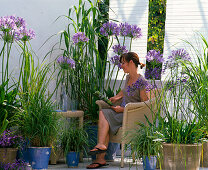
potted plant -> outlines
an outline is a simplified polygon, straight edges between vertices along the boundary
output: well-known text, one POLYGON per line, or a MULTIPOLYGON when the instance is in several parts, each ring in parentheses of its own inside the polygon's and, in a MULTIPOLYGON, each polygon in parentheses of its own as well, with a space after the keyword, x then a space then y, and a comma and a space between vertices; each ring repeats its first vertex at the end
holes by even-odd
POLYGON ((161 149, 162 139, 163 141, 162 136, 161 134, 157 132, 155 121, 152 123, 149 122, 147 118, 148 125, 146 125, 142 123, 138 123, 138 128, 136 129, 130 130, 132 131, 127 132, 125 137, 127 138, 128 142, 131 146, 131 151, 134 155, 135 153, 136 158, 142 158, 143 162, 143 166, 144 170, 154 170, 156 167, 157 160, 159 157, 161 149))
MULTIPOLYGON (((196 61, 194 62, 190 61, 187 63, 182 63, 183 69, 184 67, 184 72, 187 76, 188 85, 186 86, 185 87, 189 96, 189 99, 192 104, 192 109, 190 109, 191 113, 195 115, 200 121, 202 125, 206 128, 205 133, 205 137, 207 141, 208 137, 208 118, 207 114, 208 106, 208 95, 207 91, 208 85, 208 76, 207 78, 208 65, 207 60, 208 62, 208 57, 206 51, 208 47, 208 43, 206 37, 199 33, 198 32, 197 37, 199 37, 198 41, 200 45, 200 50, 198 46, 197 47, 193 46, 190 42, 186 41, 186 43, 192 48, 190 49, 194 51, 194 55, 196 59, 196 61)), ((203 143, 203 150, 201 160, 201 165, 204 167, 208 167, 208 142, 203 143)))
POLYGON ((64 153, 66 157, 66 160, 68 167, 77 167, 79 162, 79 157, 80 151, 84 150, 85 152, 85 146, 88 145, 88 136, 85 130, 81 128, 79 128, 75 122, 69 122, 71 123, 67 124, 66 128, 65 128, 61 137, 61 146, 63 149, 64 153))
POLYGON ((181 63, 186 63, 190 61, 190 57, 188 53, 183 49, 179 49, 177 50, 173 50, 171 56, 169 56, 168 60, 165 64, 166 71, 169 73, 169 78, 164 84, 162 91, 162 98, 158 112, 160 116, 158 118, 158 131, 163 134, 164 143, 162 144, 163 148, 163 168, 166 170, 198 170, 200 165, 200 158, 201 154, 202 140, 204 137, 205 128, 198 119, 192 112, 192 103, 189 99, 189 95, 186 87, 190 87, 190 83, 184 70, 181 66, 181 63))
POLYGON ((5 130, 1 135, 0 133, 0 162, 4 164, 13 163, 17 160, 16 159, 18 147, 20 147, 23 142, 23 140, 22 136, 18 135, 17 135, 16 131, 5 130))
POLYGON ((29 77, 27 77, 28 73, 21 73, 24 80, 24 84, 22 84, 22 91, 19 92, 22 109, 16 118, 17 123, 20 131, 25 138, 29 140, 29 145, 28 149, 29 155, 29 160, 31 164, 33 169, 47 169, 52 146, 55 139, 56 139, 56 135, 58 130, 57 125, 59 116, 54 112, 53 103, 51 100, 51 97, 53 93, 46 96, 46 93, 48 86, 51 77, 48 78, 50 69, 50 64, 46 64, 41 67, 37 66, 38 67, 31 66, 32 69, 29 77))

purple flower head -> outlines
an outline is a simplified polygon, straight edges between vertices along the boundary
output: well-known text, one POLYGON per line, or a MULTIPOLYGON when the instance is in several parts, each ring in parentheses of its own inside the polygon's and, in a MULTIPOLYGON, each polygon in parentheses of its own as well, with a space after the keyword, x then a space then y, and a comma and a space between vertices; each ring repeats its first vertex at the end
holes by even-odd
POLYGON ((26 166, 29 164, 21 160, 17 160, 13 163, 9 163, 5 164, 6 163, 0 163, 0 169, 9 170, 26 170, 26 166))
POLYGON ((162 53, 161 55, 159 50, 158 52, 155 50, 151 50, 147 53, 146 58, 146 59, 148 62, 155 61, 158 63, 162 63, 164 60, 162 57, 162 53))
POLYGON ((27 41, 28 41, 35 38, 35 32, 31 29, 28 30, 28 32, 24 26, 23 28, 18 30, 20 31, 16 34, 18 35, 17 38, 18 40, 27 41))
POLYGON ((0 136, 0 148, 15 148, 19 146, 20 144, 24 142, 23 138, 21 136, 14 134, 17 132, 13 131, 5 130, 0 136))
POLYGON ((5 17, 1 17, 0 20, 0 30, 4 32, 10 32, 11 30, 15 30, 17 27, 15 22, 16 20, 15 16, 3 16, 5 17))
POLYGON ((140 77, 139 77, 137 81, 136 82, 131 85, 133 86, 128 86, 126 90, 129 96, 133 96, 136 90, 139 89, 146 88, 144 89, 148 88, 149 90, 149 85, 147 81, 144 79, 140 77))
POLYGON ((165 73, 166 69, 168 69, 168 68, 173 70, 174 69, 178 68, 179 66, 179 62, 177 61, 181 60, 186 61, 191 61, 191 59, 189 55, 189 53, 185 52, 187 51, 183 49, 179 49, 177 50, 173 50, 171 56, 169 56, 167 61, 164 63, 164 67, 163 68, 162 73, 165 73))
POLYGON ((170 61, 177 60, 191 61, 190 55, 189 54, 186 50, 182 49, 177 49, 179 50, 173 50, 171 56, 168 57, 168 58, 170 61))
POLYGON ((124 54, 122 53, 127 53, 128 51, 126 48, 126 46, 120 46, 120 44, 116 45, 115 45, 112 47, 114 52, 119 55, 124 54))
POLYGON ((35 37, 35 35, 34 31, 30 29, 30 30, 27 31, 26 28, 26 23, 24 19, 20 17, 12 16, 5 16, 0 18, 0 31, 2 31, 2 33, 0 35, 1 39, 8 42, 13 42, 15 40, 29 41, 35 37))
POLYGON ((120 23, 120 35, 123 36, 128 36, 130 34, 131 30, 131 25, 125 22, 126 23, 120 23))
POLYGON ((57 59, 57 63, 64 69, 73 68, 74 70, 75 66, 75 61, 74 60, 69 58, 65 56, 61 56, 57 59))
POLYGON ((148 79, 153 79, 160 80, 161 78, 161 68, 154 67, 156 68, 152 69, 146 69, 145 74, 145 78, 148 79))
POLYGON ((131 27, 131 31, 129 36, 132 38, 136 38, 134 39, 139 38, 142 36, 141 30, 142 29, 136 26, 138 25, 132 25, 131 27))
POLYGON ((106 36, 106 37, 109 36, 115 35, 119 35, 120 29, 116 23, 112 22, 106 22, 108 23, 104 23, 101 27, 100 30, 100 34, 106 36))
POLYGON ((121 23, 120 26, 120 35, 123 36, 133 38, 140 38, 142 35, 141 30, 142 29, 136 26, 138 25, 131 25, 125 22, 126 23, 121 23))
POLYGON ((120 68, 119 69, 121 68, 120 57, 119 55, 114 55, 116 56, 111 57, 110 61, 115 65, 116 65, 120 68))
POLYGON ((78 44, 80 42, 87 42, 90 40, 86 37, 84 32, 78 32, 74 34, 72 38, 74 44, 78 44))

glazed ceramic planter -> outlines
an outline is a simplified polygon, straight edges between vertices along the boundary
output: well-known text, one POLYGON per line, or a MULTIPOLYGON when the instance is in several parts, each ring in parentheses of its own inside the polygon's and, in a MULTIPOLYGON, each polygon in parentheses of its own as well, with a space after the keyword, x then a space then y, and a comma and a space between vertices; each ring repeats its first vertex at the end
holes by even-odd
POLYGON ((156 168, 157 160, 157 156, 153 156, 147 157, 149 156, 144 156, 142 160, 143 162, 143 169, 146 170, 155 170, 156 168))
POLYGON ((79 152, 68 152, 68 154, 66 156, 66 161, 69 168, 72 167, 70 168, 78 167, 79 161, 79 152))
POLYGON ((28 148, 29 156, 29 160, 31 165, 33 169, 48 169, 48 165, 51 151, 51 147, 30 147, 28 148))
POLYGON ((202 146, 203 150, 201 157, 200 166, 203 167, 208 167, 208 142, 202 144, 204 145, 202 146))
POLYGON ((201 154, 202 144, 171 144, 163 143, 163 168, 161 169, 170 170, 199 170, 200 164, 200 160, 201 154))
POLYGON ((14 163, 16 161, 17 151, 19 149, 15 148, 0 148, 0 162, 5 164, 10 163, 14 163))

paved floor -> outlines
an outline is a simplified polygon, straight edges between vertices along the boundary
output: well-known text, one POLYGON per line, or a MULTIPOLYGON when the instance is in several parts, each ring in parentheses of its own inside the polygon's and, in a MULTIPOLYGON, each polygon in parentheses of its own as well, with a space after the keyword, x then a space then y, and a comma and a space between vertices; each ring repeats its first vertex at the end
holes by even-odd
MULTIPOLYGON (((136 169, 141 170, 143 170, 142 165, 141 163, 132 163, 132 159, 125 159, 125 164, 124 168, 120 168, 120 158, 116 158, 114 162, 108 162, 106 163, 110 165, 101 168, 99 169, 106 170, 104 169, 112 170, 116 170, 120 169, 125 170, 133 169, 138 170, 136 169)), ((65 164, 63 160, 58 162, 58 164, 56 165, 49 165, 48 169, 53 170, 51 169, 55 170, 59 169, 61 170, 78 169, 86 169, 86 166, 91 163, 91 159, 84 159, 84 162, 83 163, 79 163, 78 167, 76 168, 69 168, 68 169, 67 164, 65 164)))
MULTIPOLYGON (((133 159, 125 159, 125 164, 124 168, 120 168, 120 158, 116 158, 114 162, 108 162, 109 165, 101 168, 97 170, 121 170, 119 169, 124 170, 143 170, 142 163, 140 162, 133 163, 132 160, 133 159)), ((91 163, 91 160, 89 159, 84 159, 84 161, 83 163, 79 163, 79 166, 75 168, 69 168, 68 169, 67 164, 65 164, 63 160, 58 162, 57 165, 49 165, 48 169, 53 170, 61 170, 78 169, 86 169, 86 166, 91 163)), ((198 170, 208 170, 208 168, 201 168, 198 170)))

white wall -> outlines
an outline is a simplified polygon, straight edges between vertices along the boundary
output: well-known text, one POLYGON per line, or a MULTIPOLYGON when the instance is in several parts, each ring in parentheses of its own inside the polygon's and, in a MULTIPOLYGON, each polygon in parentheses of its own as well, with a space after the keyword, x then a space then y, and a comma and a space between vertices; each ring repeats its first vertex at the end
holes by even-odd
MULTIPOLYGON (((139 56, 140 58, 140 62, 145 63, 146 63, 146 59, 145 58, 147 50, 147 43, 148 23, 148 19, 149 1, 147 0, 110 0, 110 7, 109 18, 112 19, 118 20, 120 22, 126 22, 130 24, 135 24, 139 27, 141 28, 143 36, 137 40, 133 40, 132 48, 131 52, 132 51, 136 52, 139 56)), ((116 54, 114 54, 111 49, 111 51, 109 51, 109 57, 111 57, 116 54)), ((119 79, 121 79, 123 75, 122 69, 119 73, 119 79)), ((139 68, 139 72, 144 75, 145 68, 144 70, 144 67, 141 71, 139 68)), ((129 41, 127 41, 128 46, 129 45, 129 41)))
MULTIPOLYGON (((207 39, 208 37, 208 0, 167 0, 165 31, 164 57, 167 58, 170 54, 171 50, 175 50, 177 48, 183 48, 187 50, 190 54, 192 58, 193 62, 195 57, 192 52, 189 45, 186 43, 184 43, 184 39, 190 42, 196 47, 199 49, 201 48, 198 39, 196 35, 196 31, 202 33, 207 39)), ((162 77, 165 78, 165 76, 162 77)))
MULTIPOLYGON (((48 41, 41 49, 39 49, 48 38, 64 29, 68 23, 67 19, 63 17, 55 22, 58 17, 62 15, 68 15, 68 9, 73 6, 78 4, 79 0, 28 0, 1 0, 0 7, 0 16, 6 16, 15 15, 21 17, 25 19, 27 24, 27 29, 32 28, 36 34, 36 38, 30 41, 30 42, 35 53, 37 54, 36 58, 36 62, 38 57, 41 61, 45 55, 49 52, 54 44, 59 41, 59 36, 55 36, 48 41)), ((10 67, 14 73, 18 73, 17 69, 19 69, 18 65, 19 53, 14 47, 11 56, 11 61, 13 60, 14 62, 10 62, 10 67)), ((55 58, 61 52, 59 51, 54 53, 53 58, 55 58)), ((0 40, 0 48, 3 42, 0 40)))

